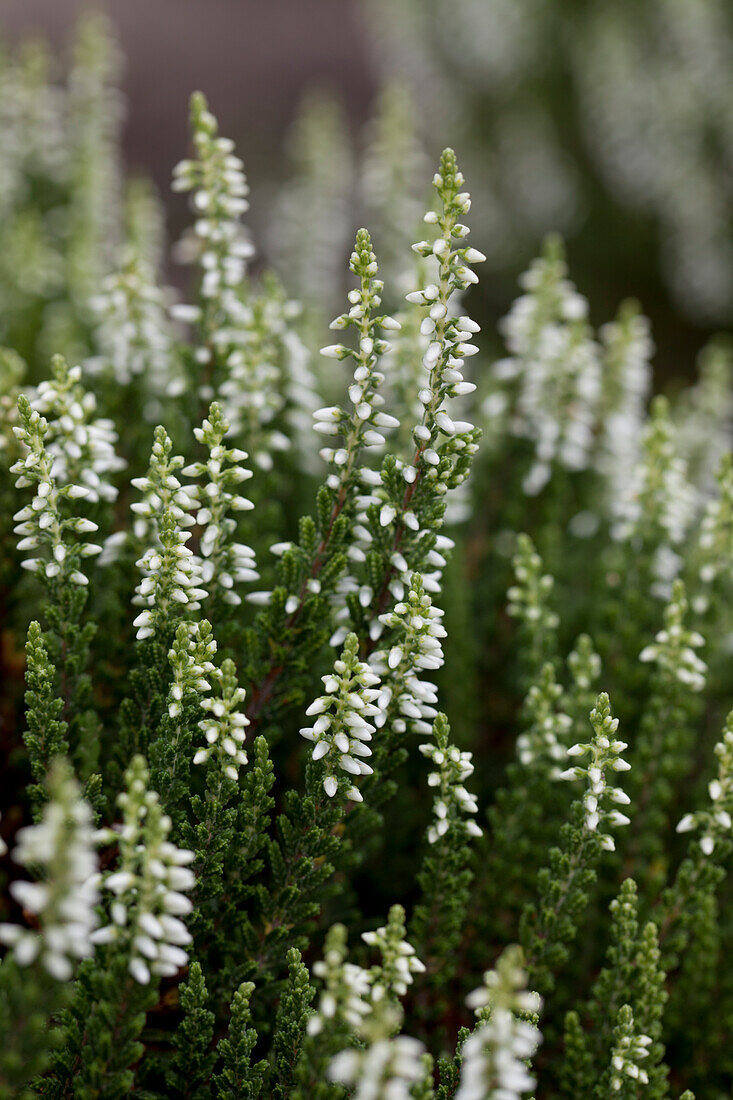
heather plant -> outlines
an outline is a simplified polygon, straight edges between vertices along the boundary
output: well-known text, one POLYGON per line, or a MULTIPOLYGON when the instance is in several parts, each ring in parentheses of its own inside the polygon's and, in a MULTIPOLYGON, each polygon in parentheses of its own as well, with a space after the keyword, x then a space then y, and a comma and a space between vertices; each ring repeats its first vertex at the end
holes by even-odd
MULTIPOLYGON (((84 116, 71 204, 90 224, 71 223, 75 298, 87 327, 72 357, 55 356, 38 384, 11 349, 0 355, 2 492, 15 526, 2 536, 2 589, 16 591, 1 635, 8 777, 3 800, 0 1096, 412 1100, 511 1100, 534 1093, 563 1100, 727 1095, 731 1082, 733 717, 729 675, 733 519, 727 360, 718 344, 702 358, 700 382, 673 402, 652 392, 650 324, 630 302, 596 334, 556 237, 546 241, 502 327, 508 354, 487 364, 470 306, 482 253, 468 243, 472 201, 453 149, 440 156, 421 240, 400 252, 416 203, 404 172, 421 158, 412 146, 399 166, 405 100, 394 90, 367 154, 375 235, 359 227, 343 270, 346 304, 320 337, 322 368, 308 362, 324 240, 281 273, 253 271, 245 169, 200 92, 191 99, 191 155, 175 169, 174 188, 189 198, 193 221, 178 250, 194 272, 182 303, 158 285, 159 242, 148 193, 134 190, 121 246, 110 260, 92 244, 120 182, 99 159, 114 122, 115 102, 102 96, 84 116)), ((318 152, 304 136, 315 210, 329 198, 318 152)), ((284 204, 308 242, 307 210, 284 204)), ((75 103, 93 78, 74 77, 75 103)))

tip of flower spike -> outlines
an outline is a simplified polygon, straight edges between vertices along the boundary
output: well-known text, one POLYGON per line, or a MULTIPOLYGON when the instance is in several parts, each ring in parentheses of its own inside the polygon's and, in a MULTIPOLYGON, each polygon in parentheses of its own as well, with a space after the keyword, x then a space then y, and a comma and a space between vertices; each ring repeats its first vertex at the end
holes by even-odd
POLYGON ((457 165, 456 154, 452 148, 446 147, 441 154, 439 172, 441 178, 441 182, 444 187, 450 188, 455 185, 456 181, 457 165))
POLYGON ((542 256, 545 261, 549 263, 565 262, 565 247, 563 239, 558 233, 552 232, 545 236, 542 247, 542 256))
POLYGON ((209 110, 207 98, 202 91, 198 90, 192 93, 190 99, 190 115, 191 127, 194 132, 198 130, 203 130, 213 134, 216 129, 216 121, 209 110))
POLYGON ((365 228, 360 228, 356 234, 355 245, 350 260, 350 268, 354 274, 363 278, 371 278, 377 275, 378 269, 375 253, 373 252, 370 234, 365 228))
POLYGON ((56 380, 63 380, 68 372, 68 367, 65 359, 62 355, 57 353, 52 356, 51 363, 52 374, 56 380))

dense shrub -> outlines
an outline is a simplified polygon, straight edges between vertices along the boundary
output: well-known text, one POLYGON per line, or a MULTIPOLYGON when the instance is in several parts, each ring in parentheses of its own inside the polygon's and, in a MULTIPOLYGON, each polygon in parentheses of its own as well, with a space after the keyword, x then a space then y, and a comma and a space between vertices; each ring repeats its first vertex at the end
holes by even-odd
MULTIPOLYGON (((697 384, 674 400, 652 398, 650 325, 633 302, 594 334, 585 300, 569 280, 560 240, 549 238, 502 325, 506 358, 487 364, 468 312, 481 252, 467 244, 471 201, 453 150, 442 153, 421 240, 389 265, 410 283, 385 287, 368 230, 356 232, 346 308, 331 324, 338 341, 320 349, 330 374, 309 356, 317 309, 300 309, 272 272, 253 274, 244 167, 199 93, 191 98, 192 155, 175 169, 174 188, 189 197, 194 222, 176 252, 194 267, 189 303, 159 287, 158 208, 140 188, 120 219, 107 44, 100 24, 88 23, 68 90, 72 103, 85 91, 86 143, 39 163, 52 89, 15 60, 6 75, 20 145, 3 234, 31 219, 67 275, 46 292, 30 278, 27 311, 3 307, 1 434, 4 824, 9 850, 0 971, 0 1096, 312 1098, 506 1100, 532 1092, 560 1098, 727 1096, 733 1071, 733 922, 730 879, 733 743, 729 666, 733 631, 733 490, 731 361, 724 343, 706 349, 697 384), (53 333, 67 353, 42 366, 53 333)), ((386 186, 373 199, 384 234, 394 225, 397 196, 386 186)), ((371 176, 385 182, 395 149, 374 147, 371 176)), ((306 262, 302 298, 319 300, 306 262)))

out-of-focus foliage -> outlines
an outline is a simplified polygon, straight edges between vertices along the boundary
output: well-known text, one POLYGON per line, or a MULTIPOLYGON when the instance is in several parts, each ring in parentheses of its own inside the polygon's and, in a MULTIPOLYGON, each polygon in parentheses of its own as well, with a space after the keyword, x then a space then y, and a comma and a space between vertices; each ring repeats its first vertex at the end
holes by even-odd
MULTIPOLYGON (((449 137, 464 152, 468 173, 482 181, 482 201, 477 223, 485 240, 493 242, 489 261, 498 274, 517 272, 517 262, 547 230, 559 230, 570 239, 572 254, 594 301, 608 304, 621 286, 644 294, 648 306, 679 330, 680 323, 669 316, 668 295, 678 313, 703 325, 729 323, 733 312, 733 200, 730 166, 733 149, 733 121, 730 110, 733 13, 725 0, 648 0, 617 3, 601 0, 574 2, 491 0, 365 0, 363 7, 373 42, 373 57, 384 73, 408 78, 417 106, 416 118, 429 143, 449 137)), ((670 367, 683 375, 684 363, 670 367)))

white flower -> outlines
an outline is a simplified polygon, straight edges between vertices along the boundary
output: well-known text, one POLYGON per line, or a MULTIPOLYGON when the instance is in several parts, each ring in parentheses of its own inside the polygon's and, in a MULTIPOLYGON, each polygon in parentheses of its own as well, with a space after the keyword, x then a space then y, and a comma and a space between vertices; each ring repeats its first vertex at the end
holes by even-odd
POLYGON ((423 577, 413 572, 405 598, 396 604, 392 610, 378 617, 380 624, 389 630, 390 648, 375 650, 371 660, 372 669, 381 677, 383 685, 379 699, 380 713, 375 719, 376 726, 381 729, 386 723, 395 733, 402 734, 409 729, 422 734, 430 734, 436 713, 437 691, 432 683, 424 676, 442 667, 444 660, 441 641, 447 634, 442 624, 443 611, 434 606, 428 593, 424 591, 423 577))
POLYGON ((357 1030, 371 1011, 371 977, 370 972, 347 961, 346 930, 343 925, 334 925, 327 934, 323 958, 313 964, 313 974, 324 982, 316 1013, 308 1021, 307 1030, 310 1035, 317 1035, 327 1026, 331 1026, 342 1021, 357 1030))
POLYGON ((385 400, 379 391, 385 377, 379 368, 381 358, 389 349, 389 343, 378 335, 381 327, 389 328, 393 319, 378 315, 383 284, 377 277, 378 269, 369 234, 365 229, 359 229, 350 259, 350 270, 359 280, 359 288, 349 292, 350 309, 333 321, 331 327, 338 330, 355 329, 357 346, 355 350, 344 344, 333 344, 321 349, 321 356, 342 360, 351 357, 355 364, 353 379, 348 391, 351 409, 346 411, 337 406, 325 407, 314 411, 314 428, 319 434, 331 437, 341 437, 342 445, 338 447, 325 447, 320 453, 323 459, 337 468, 326 483, 336 490, 350 484, 354 476, 357 459, 363 449, 384 446, 385 440, 382 429, 395 424, 394 419, 380 412, 385 400))
POLYGON ((103 500, 114 501, 118 492, 107 476, 124 468, 125 463, 114 451, 117 435, 111 420, 96 417, 96 397, 82 386, 82 366, 68 367, 62 356, 54 356, 52 363, 52 378, 39 384, 32 401, 33 406, 47 420, 46 451, 53 460, 53 474, 58 486, 77 485, 86 489, 86 499, 93 503, 103 500))
POLYGON ((733 455, 729 453, 723 456, 717 476, 718 491, 708 502, 701 522, 693 559, 702 590, 695 599, 695 610, 705 611, 709 604, 711 588, 719 577, 729 578, 733 556, 733 455))
POLYGON ((517 389, 514 413, 509 425, 513 433, 529 439, 535 447, 535 462, 523 481, 527 495, 537 494, 549 480, 553 462, 573 471, 586 469, 590 463, 600 395, 601 373, 597 346, 591 338, 587 320, 587 304, 567 279, 561 241, 550 236, 541 255, 519 281, 527 293, 515 301, 509 314, 501 324, 511 358, 496 363, 495 376, 501 382, 508 380, 517 389))
POLYGON ((707 857, 712 855, 718 842, 730 838, 733 827, 733 712, 728 716, 722 738, 715 746, 715 753, 718 758, 718 776, 709 783, 708 790, 710 801, 709 808, 686 814, 677 824, 677 832, 682 833, 694 830, 701 834, 699 841, 701 851, 707 857))
POLYGON ((608 807, 605 802, 627 805, 630 800, 623 790, 608 784, 605 774, 606 770, 619 771, 628 770, 630 766, 621 756, 628 746, 625 742, 613 738, 618 726, 618 719, 612 718, 608 696, 602 692, 590 717, 594 732, 591 742, 571 746, 567 751, 567 755, 574 758, 585 756, 589 757, 587 765, 576 765, 561 773, 558 778, 564 780, 587 779, 587 787, 583 800, 585 828, 591 833, 598 833, 604 849, 613 851, 616 845, 609 833, 604 831, 604 826, 622 826, 630 824, 630 819, 619 811, 608 807))
MULTIPOLYGON (((173 190, 192 193, 191 206, 196 218, 191 233, 181 249, 182 256, 198 263, 201 274, 199 289, 200 302, 196 316, 200 337, 199 362, 211 362, 211 347, 215 348, 218 360, 225 361, 236 348, 236 335, 245 314, 241 293, 249 261, 255 252, 251 241, 241 222, 241 217, 248 209, 248 186, 241 161, 234 153, 233 142, 218 135, 217 123, 201 93, 197 92, 191 97, 191 127, 196 159, 181 161, 174 170, 173 190)), ((199 388, 200 397, 211 399, 212 393, 202 384, 199 388)))
MULTIPOLYGON (((97 339, 101 354, 90 366, 108 368, 118 386, 141 385, 145 392, 161 396, 181 385, 182 381, 174 373, 175 358, 172 346, 172 336, 166 315, 166 295, 156 284, 153 275, 139 255, 128 255, 120 270, 104 279, 100 292, 91 302, 98 319, 97 339)), ((180 321, 185 319, 174 313, 180 321)))
POLYGON ((666 680, 676 680, 695 693, 704 690, 707 667, 694 651, 705 645, 702 635, 684 626, 688 605, 683 582, 678 579, 673 584, 671 599, 664 612, 664 628, 657 633, 654 644, 646 646, 638 656, 641 662, 653 662, 666 680))
POLYGON ((152 543, 155 538, 158 520, 163 509, 171 511, 178 526, 184 528, 193 526, 195 521, 190 512, 196 503, 195 496, 192 497, 188 486, 183 486, 177 475, 184 463, 183 456, 173 454, 172 441, 163 427, 159 425, 155 430, 148 472, 145 476, 132 478, 131 485, 142 493, 142 499, 132 504, 131 509, 134 515, 133 532, 137 541, 143 544, 152 543))
POLYGON ((21 536, 18 546, 21 551, 30 551, 31 555, 22 562, 24 568, 53 583, 65 581, 75 585, 87 585, 87 578, 80 568, 80 558, 93 556, 101 552, 101 545, 77 540, 73 536, 97 531, 97 525, 90 520, 66 513, 68 500, 92 499, 93 494, 88 486, 74 484, 59 485, 54 475, 56 462, 48 453, 44 442, 49 428, 46 420, 32 407, 25 395, 20 395, 18 403, 21 423, 13 429, 17 438, 28 450, 12 467, 10 471, 17 475, 15 486, 21 489, 36 485, 34 500, 15 514, 15 533, 21 536), (48 552, 41 557, 37 552, 44 549, 48 552))
POLYGON ((373 769, 364 761, 372 754, 368 743, 372 738, 375 728, 367 719, 379 714, 379 708, 375 703, 379 696, 379 679, 367 664, 358 660, 358 638, 353 634, 348 636, 340 659, 335 660, 333 672, 322 677, 326 693, 314 701, 305 712, 309 716, 317 716, 314 725, 300 729, 300 735, 315 744, 311 755, 314 761, 323 760, 326 771, 323 781, 324 790, 329 797, 334 797, 340 785, 333 769, 339 768, 352 779, 346 797, 356 801, 362 801, 362 795, 353 783, 353 777, 371 774, 373 769))
POLYGON ((257 286, 248 284, 239 307, 235 326, 214 332, 213 337, 219 347, 225 373, 215 393, 231 426, 231 435, 244 441, 254 466, 266 471, 273 468, 276 454, 296 445, 298 457, 312 473, 319 468, 311 447, 311 414, 320 403, 316 388, 316 382, 309 365, 310 355, 294 326, 301 312, 300 304, 287 298, 282 288, 271 274, 257 286))
POLYGON ((222 772, 228 779, 236 782, 239 775, 239 767, 247 764, 247 755, 243 748, 249 721, 240 707, 245 698, 245 691, 237 685, 235 664, 229 659, 225 659, 220 669, 212 669, 210 676, 220 687, 220 695, 200 699, 200 707, 208 716, 197 723, 204 736, 204 746, 197 751, 193 763, 199 764, 215 757, 222 772))
POLYGON ((411 1085, 424 1079, 425 1071, 421 1061, 425 1047, 419 1040, 403 1035, 392 1038, 384 1038, 372 1043, 365 1049, 354 1048, 342 1051, 332 1058, 328 1067, 328 1077, 332 1080, 351 1087, 353 1100, 409 1100, 412 1094, 411 1085))
POLYGON ((259 579, 252 548, 234 540, 237 528, 236 514, 253 509, 252 502, 238 493, 237 487, 252 476, 251 471, 242 465, 247 456, 243 450, 225 447, 223 441, 231 426, 222 415, 221 408, 216 402, 211 405, 208 418, 194 431, 197 441, 208 448, 210 458, 205 462, 195 462, 184 468, 183 474, 188 477, 205 479, 204 484, 186 487, 197 508, 196 521, 202 529, 200 541, 202 580, 210 594, 216 591, 225 603, 236 606, 242 601, 234 586, 259 579))
POLYGON ((185 544, 191 536, 190 532, 184 532, 177 528, 171 512, 167 511, 162 514, 160 526, 160 546, 149 548, 135 564, 144 576, 136 588, 135 603, 147 608, 136 616, 133 623, 137 628, 137 639, 143 640, 154 635, 158 618, 168 618, 176 614, 175 607, 186 606, 191 612, 200 609, 201 601, 208 593, 201 587, 202 581, 199 561, 185 544))
POLYGON ((535 1081, 526 1064, 534 1055, 543 1036, 535 1025, 518 1018, 520 1013, 539 1014, 542 1001, 536 993, 527 992, 521 950, 517 947, 509 947, 499 958, 496 969, 485 974, 483 984, 466 1001, 476 1011, 480 1021, 462 1047, 461 1077, 455 1100, 516 1100, 534 1088, 535 1081))
POLYGON ((172 648, 168 654, 173 674, 173 681, 169 689, 168 702, 169 717, 176 718, 181 714, 183 703, 190 696, 200 697, 211 689, 211 680, 218 674, 213 659, 217 649, 217 644, 212 635, 210 624, 204 620, 197 624, 181 623, 178 627, 172 648))
POLYGON ((474 772, 471 753, 460 750, 449 742, 450 728, 444 715, 438 714, 432 728, 434 741, 419 745, 420 752, 429 758, 437 770, 428 775, 428 785, 437 789, 434 804, 434 820, 428 830, 427 836, 429 844, 435 844, 452 829, 456 829, 471 837, 478 837, 483 832, 470 815, 477 814, 478 806, 474 796, 466 789, 465 782, 474 772))
POLYGON ((391 908, 387 925, 363 936, 366 943, 381 950, 382 962, 367 970, 346 961, 346 929, 340 925, 333 926, 328 933, 323 960, 314 964, 313 973, 325 982, 316 1015, 310 1018, 307 1029, 311 1035, 346 1024, 360 1041, 360 1047, 343 1049, 330 1060, 328 1078, 354 1087, 353 1095, 361 1100, 410 1100, 410 1085, 425 1078, 421 1058, 424 1048, 422 1044, 405 1036, 394 1036, 400 1025, 401 1012, 397 998, 404 995, 413 975, 424 969, 411 946, 404 939, 404 910, 398 905, 391 908))
POLYGON ((669 582, 679 570, 680 559, 674 552, 682 543, 695 517, 699 499, 687 478, 687 466, 677 453, 666 398, 659 396, 654 399, 642 442, 642 454, 626 486, 626 491, 618 502, 615 525, 612 530, 613 537, 637 548, 649 543, 657 551, 655 592, 669 592, 669 582))
POLYGON ((566 752, 566 735, 572 727, 572 719, 556 706, 562 695, 562 687, 556 682, 552 663, 548 662, 541 669, 539 682, 530 686, 524 705, 527 728, 517 739, 517 758, 525 768, 537 761, 550 762, 549 776, 557 777, 557 762, 564 759, 566 752))
POLYGON ((415 975, 425 972, 425 967, 416 954, 415 949, 405 938, 405 911, 401 905, 393 905, 390 910, 388 924, 371 931, 362 933, 362 940, 371 947, 377 948, 381 954, 381 965, 373 976, 372 987, 374 996, 380 997, 385 993, 392 997, 404 997, 415 975))
POLYGON ((619 1010, 615 1041, 611 1054, 611 1088, 615 1091, 620 1091, 623 1085, 624 1076, 628 1077, 642 1085, 648 1084, 649 1078, 642 1061, 648 1056, 652 1040, 649 1036, 635 1033, 633 1014, 630 1005, 625 1005, 619 1010))
POLYGON ((164 428, 157 427, 149 471, 147 477, 134 479, 133 484, 144 492, 144 499, 132 508, 141 519, 143 532, 152 540, 136 564, 142 575, 132 602, 145 609, 134 620, 139 641, 154 635, 159 621, 179 617, 182 606, 191 611, 198 610, 208 593, 203 587, 202 562, 186 545, 192 534, 185 529, 195 522, 185 509, 192 507, 195 500, 174 475, 183 463, 182 457, 172 455, 172 443, 164 428))
POLYGON ((432 490, 440 495, 464 482, 468 470, 468 462, 477 449, 475 430, 471 422, 454 420, 455 414, 449 414, 445 401, 458 399, 475 387, 464 379, 465 360, 479 350, 471 341, 471 336, 479 331, 479 326, 467 317, 453 315, 451 299, 478 280, 467 264, 482 262, 486 258, 478 250, 453 243, 465 239, 470 230, 458 220, 470 209, 470 196, 460 190, 465 178, 458 169, 453 151, 447 148, 441 157, 440 170, 433 179, 443 209, 429 223, 435 225, 439 234, 434 242, 422 241, 412 246, 416 252, 437 267, 437 281, 407 295, 408 301, 422 307, 423 315, 420 332, 428 341, 423 358, 424 372, 419 396, 423 413, 412 431, 416 451, 410 467, 416 471, 407 478, 410 485, 423 476, 430 479, 432 490))
POLYGON ((555 580, 548 574, 542 573, 542 561, 531 540, 526 534, 520 533, 517 539, 517 550, 512 560, 516 582, 508 590, 508 614, 519 620, 532 635, 551 634, 557 627, 560 618, 550 607, 550 601, 555 580))
POLYGON ((622 304, 616 320, 601 327, 600 334, 603 347, 603 359, 600 436, 596 460, 596 467, 607 480, 611 512, 616 515, 628 491, 628 486, 640 457, 646 403, 651 387, 652 370, 650 360, 654 351, 649 322, 632 301, 622 304))
POLYGON ((167 839, 172 822, 162 811, 157 793, 147 790, 148 772, 143 757, 135 756, 126 774, 126 790, 118 796, 118 802, 123 812, 123 824, 108 831, 107 840, 119 843, 118 869, 103 877, 102 888, 114 896, 111 906, 112 922, 93 934, 95 943, 123 942, 129 954, 128 969, 135 981, 145 986, 153 976, 174 977, 187 962, 186 946, 191 942, 191 937, 181 917, 191 912, 192 905, 186 894, 194 886, 195 876, 188 866, 194 859, 193 851, 179 848, 167 839))
POLYGON ((91 808, 82 797, 68 765, 56 762, 48 777, 48 799, 39 823, 19 829, 13 858, 19 865, 31 868, 42 876, 40 882, 14 882, 9 889, 20 905, 38 921, 40 931, 33 931, 11 924, 0 925, 0 941, 12 947, 17 963, 26 965, 38 957, 51 975, 62 982, 73 977, 75 962, 93 954, 93 934, 98 922, 95 908, 99 899, 96 848, 97 837, 91 808))

